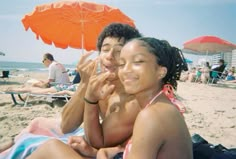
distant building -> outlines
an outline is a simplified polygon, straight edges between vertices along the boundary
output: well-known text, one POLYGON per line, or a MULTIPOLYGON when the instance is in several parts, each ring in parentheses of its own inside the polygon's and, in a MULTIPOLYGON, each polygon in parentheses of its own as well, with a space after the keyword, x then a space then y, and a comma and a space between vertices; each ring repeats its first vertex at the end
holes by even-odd
POLYGON ((232 54, 231 66, 235 66, 236 68, 236 50, 234 50, 233 49, 232 54))
POLYGON ((228 68, 232 66, 236 66, 236 50, 231 51, 233 52, 221 53, 212 55, 212 59, 211 64, 213 65, 218 64, 219 59, 224 59, 225 63, 226 63, 228 68))

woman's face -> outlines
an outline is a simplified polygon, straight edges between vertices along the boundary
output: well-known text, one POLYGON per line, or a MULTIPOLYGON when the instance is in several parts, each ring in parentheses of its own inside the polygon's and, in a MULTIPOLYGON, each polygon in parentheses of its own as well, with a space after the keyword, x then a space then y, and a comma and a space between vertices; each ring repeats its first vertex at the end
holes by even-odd
POLYGON ((128 43, 122 48, 119 61, 119 65, 118 74, 121 81, 124 86, 126 92, 130 94, 136 94, 143 91, 151 89, 156 89, 158 88, 158 84, 163 77, 160 76, 162 71, 159 70, 163 68, 156 63, 156 58, 154 54, 149 53, 146 47, 142 45, 141 46, 141 42, 137 40, 134 40, 128 43))

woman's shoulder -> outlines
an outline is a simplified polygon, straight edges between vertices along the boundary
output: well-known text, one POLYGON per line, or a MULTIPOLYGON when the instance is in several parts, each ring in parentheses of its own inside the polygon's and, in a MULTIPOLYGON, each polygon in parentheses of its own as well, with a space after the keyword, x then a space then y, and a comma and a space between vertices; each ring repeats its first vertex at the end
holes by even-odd
POLYGON ((152 121, 152 120, 156 122, 159 121, 161 121, 168 120, 170 117, 171 116, 178 113, 179 115, 179 112, 173 104, 169 103, 158 102, 144 109, 138 114, 138 118, 141 118, 145 120, 152 121))

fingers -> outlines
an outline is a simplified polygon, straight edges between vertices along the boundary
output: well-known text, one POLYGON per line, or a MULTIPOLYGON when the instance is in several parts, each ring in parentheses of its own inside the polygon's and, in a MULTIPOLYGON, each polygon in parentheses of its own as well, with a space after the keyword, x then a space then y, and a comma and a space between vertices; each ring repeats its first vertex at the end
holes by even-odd
POLYGON ((78 63, 78 65, 79 65, 85 62, 90 55, 94 53, 93 49, 92 51, 87 51, 83 54, 82 55, 78 63))
POLYGON ((101 73, 100 63, 100 59, 98 58, 97 58, 94 63, 94 68, 92 72, 92 75, 96 75, 100 73, 101 73))
POLYGON ((101 91, 101 98, 103 99, 113 92, 115 88, 115 85, 105 84, 102 90, 101 91))
POLYGON ((68 140, 68 144, 70 145, 75 143, 79 143, 83 142, 84 138, 83 140, 83 137, 79 136, 70 136, 68 140))

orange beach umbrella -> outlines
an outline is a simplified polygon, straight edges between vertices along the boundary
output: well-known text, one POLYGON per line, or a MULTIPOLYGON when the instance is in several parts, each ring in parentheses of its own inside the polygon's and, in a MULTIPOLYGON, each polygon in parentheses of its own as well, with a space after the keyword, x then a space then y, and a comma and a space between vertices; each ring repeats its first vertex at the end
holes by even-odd
POLYGON ((114 8, 107 5, 90 2, 82 1, 61 1, 48 4, 38 5, 32 13, 26 14, 22 20, 22 22, 26 31, 30 28, 36 35, 37 39, 41 38, 44 43, 51 45, 53 44, 57 47, 64 49, 68 47, 90 50, 96 50, 96 41, 99 34, 105 26, 113 22, 118 22, 128 24, 134 27, 134 21, 124 14, 118 8, 114 8))

